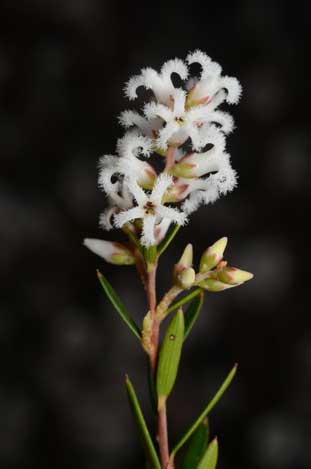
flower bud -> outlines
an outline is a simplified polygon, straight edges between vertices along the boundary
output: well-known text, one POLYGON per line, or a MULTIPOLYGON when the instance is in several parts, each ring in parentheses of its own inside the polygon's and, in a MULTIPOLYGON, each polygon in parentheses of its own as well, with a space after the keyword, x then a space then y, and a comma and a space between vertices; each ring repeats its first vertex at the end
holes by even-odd
POLYGON ((200 263, 200 272, 202 273, 207 272, 216 267, 218 263, 222 260, 223 256, 227 243, 228 239, 227 237, 223 237, 217 241, 204 252, 201 258, 200 263))
POLYGON ((208 151, 201 153, 192 153, 187 155, 182 158, 171 168, 170 173, 177 177, 186 178, 191 178, 200 177, 208 173, 218 171, 220 164, 219 160, 220 154, 219 148, 215 146, 208 151))
POLYGON ((125 246, 120 243, 96 239, 92 239, 86 238, 83 243, 87 248, 104 259, 109 263, 117 265, 130 265, 135 264, 135 259, 131 251, 125 246))
POLYGON ((206 279, 199 283, 198 286, 210 292, 219 292, 236 286, 238 285, 230 285, 213 278, 206 278, 206 279))
POLYGON ((177 282, 180 287, 184 289, 188 289, 192 287, 195 281, 195 272, 193 268, 189 267, 190 268, 185 268, 177 277, 177 282))
POLYGON ((245 282, 253 278, 253 274, 249 272, 241 270, 237 268, 233 267, 228 267, 226 266, 217 271, 217 276, 219 280, 228 284, 233 285, 237 285, 245 282))
POLYGON ((141 164, 141 170, 137 178, 137 182, 142 188, 151 190, 153 188, 155 181, 157 177, 157 173, 156 172, 150 164, 146 162, 140 162, 141 164))
POLYGON ((193 249, 192 244, 189 243, 184 250, 184 251, 180 259, 176 265, 175 267, 176 267, 180 270, 186 268, 191 267, 193 262, 193 249))

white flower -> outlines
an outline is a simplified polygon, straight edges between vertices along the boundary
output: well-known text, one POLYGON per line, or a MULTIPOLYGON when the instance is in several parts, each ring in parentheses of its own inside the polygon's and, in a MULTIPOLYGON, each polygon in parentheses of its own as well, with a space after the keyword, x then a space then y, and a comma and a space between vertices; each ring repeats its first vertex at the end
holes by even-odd
POLYGON ((184 62, 178 59, 166 61, 162 67, 160 73, 150 68, 141 69, 141 74, 131 78, 125 86, 125 94, 130 99, 135 99, 137 96, 136 91, 138 87, 143 86, 147 89, 151 89, 158 101, 164 104, 169 104, 170 100, 170 95, 174 94, 175 88, 171 79, 172 72, 178 74, 183 81, 188 77, 188 69, 184 62))
POLYGON ((203 204, 207 205, 207 204, 215 202, 221 195, 225 195, 236 187, 237 183, 237 176, 235 170, 232 169, 230 162, 230 157, 227 153, 223 153, 221 157, 218 161, 218 170, 215 174, 211 174, 206 178, 191 179, 185 192, 185 197, 189 194, 189 198, 182 203, 182 210, 188 215, 198 209, 199 206, 203 204))
POLYGON ((230 104, 236 104, 239 100, 241 95, 242 89, 239 81, 235 78, 227 76, 221 76, 222 68, 218 63, 212 61, 211 58, 201 51, 197 50, 194 52, 188 54, 187 59, 188 64, 199 63, 202 68, 200 79, 194 80, 189 84, 192 88, 190 93, 189 100, 193 105, 207 103, 215 102, 214 107, 218 106, 221 102, 226 101, 230 104))
POLYGON ((163 120, 158 117, 149 120, 139 114, 138 112, 130 110, 124 110, 119 117, 119 121, 123 127, 128 128, 135 126, 139 129, 142 134, 150 138, 155 138, 159 130, 163 125, 163 120))
POLYGON ((136 132, 128 132, 123 138, 118 140, 117 149, 119 156, 109 155, 102 156, 99 161, 99 167, 100 169, 98 181, 99 185, 114 203, 121 207, 124 206, 123 202, 124 196, 119 195, 122 188, 122 181, 119 177, 114 181, 112 181, 113 176, 121 175, 126 177, 130 177, 137 181, 137 183, 143 187, 148 188, 152 187, 156 177, 156 173, 152 166, 146 162, 138 159, 139 154, 149 157, 152 143, 150 139, 137 134, 136 132))
POLYGON ((192 141, 193 148, 198 150, 207 144, 206 137, 206 129, 208 125, 218 124, 221 130, 225 133, 229 133, 233 128, 233 119, 229 114, 221 111, 214 110, 212 105, 198 106, 187 109, 186 100, 186 91, 177 88, 171 96, 171 107, 153 102, 147 104, 144 108, 144 113, 148 119, 153 119, 160 116, 166 123, 165 127, 159 130, 159 136, 157 140, 157 144, 161 149, 166 149, 169 144, 178 146, 183 144, 189 137, 192 141))
POLYGON ((172 177, 162 173, 157 179, 153 189, 149 196, 143 191, 135 181, 129 180, 126 181, 127 187, 134 197, 138 205, 115 215, 114 222, 116 227, 121 227, 126 223, 138 219, 142 219, 143 224, 141 241, 144 246, 150 246, 156 244, 155 233, 156 226, 164 219, 167 219, 180 225, 184 224, 186 220, 185 215, 175 209, 166 206, 162 204, 163 197, 168 188, 172 183, 172 177))

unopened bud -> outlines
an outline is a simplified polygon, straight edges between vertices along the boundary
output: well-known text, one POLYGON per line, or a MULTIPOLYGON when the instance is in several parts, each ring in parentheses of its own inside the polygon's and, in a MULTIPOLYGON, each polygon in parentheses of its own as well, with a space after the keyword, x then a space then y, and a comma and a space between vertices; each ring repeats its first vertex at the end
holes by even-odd
POLYGON ((184 251, 180 259, 176 265, 176 266, 184 268, 191 267, 193 262, 193 248, 192 244, 189 243, 184 250, 184 251))
POLYGON ((172 167, 170 171, 174 176, 178 177, 187 178, 191 178, 200 177, 208 173, 220 170, 219 169, 219 160, 220 152, 217 146, 215 146, 208 151, 201 153, 192 153, 187 155, 182 158, 172 167))
POLYGON ((103 240, 86 238, 83 243, 87 248, 104 259, 109 263, 117 265, 131 265, 135 263, 135 259, 131 251, 125 246, 120 243, 107 241, 103 240))
POLYGON ((245 282, 253 278, 253 274, 249 272, 233 267, 229 267, 225 266, 225 267, 221 269, 217 272, 217 276, 219 280, 228 284, 233 285, 237 285, 245 282))
POLYGON ((217 241, 204 252, 201 258, 200 263, 200 272, 202 273, 207 272, 216 267, 218 263, 222 260, 225 249, 227 245, 228 239, 227 237, 223 237, 217 241))
POLYGON ((193 268, 189 267, 190 268, 185 268, 177 277, 177 281, 179 286, 184 289, 188 289, 192 287, 195 281, 195 272, 193 268))
POLYGON ((198 286, 210 292, 219 292, 236 286, 238 285, 230 285, 213 278, 207 278, 198 284, 198 286))
POLYGON ((137 179, 137 182, 142 188, 151 190, 153 188, 155 181, 157 177, 157 173, 156 172, 150 164, 146 162, 140 162, 142 167, 137 179))

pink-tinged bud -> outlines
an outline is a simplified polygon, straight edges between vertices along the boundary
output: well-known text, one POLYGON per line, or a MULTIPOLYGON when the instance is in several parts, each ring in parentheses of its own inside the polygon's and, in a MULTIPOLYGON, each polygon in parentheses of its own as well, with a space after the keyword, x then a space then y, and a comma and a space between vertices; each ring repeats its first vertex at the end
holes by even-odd
POLYGON ((218 171, 220 166, 220 150, 215 146, 208 151, 201 153, 192 153, 185 156, 178 161, 171 169, 170 173, 177 177, 187 178, 191 178, 200 177, 208 173, 218 171))
POLYGON ((153 167, 148 163, 146 162, 140 162, 142 163, 142 167, 137 179, 137 182, 142 188, 151 190, 153 188, 155 181, 157 177, 157 174, 153 167))
POLYGON ((117 265, 131 265, 135 264, 135 259, 131 251, 125 246, 120 243, 107 241, 96 239, 92 239, 86 238, 83 243, 86 247, 94 253, 106 260, 106 262, 117 265))
POLYGON ((198 286, 210 292, 219 292, 236 286, 238 285, 230 285, 213 278, 206 278, 206 279, 199 283, 198 286))
POLYGON ((217 276, 219 280, 228 284, 233 285, 237 285, 245 282, 253 278, 253 274, 249 272, 241 270, 237 268, 233 267, 229 267, 225 266, 217 271, 217 276))
POLYGON ((176 265, 177 269, 178 268, 184 269, 192 266, 193 260, 193 248, 192 244, 189 243, 184 250, 184 251, 180 259, 176 265))
POLYGON ((223 237, 217 241, 204 252, 201 258, 200 263, 200 272, 202 273, 207 272, 216 267, 219 262, 223 259, 223 255, 228 241, 228 237, 223 237))
POLYGON ((192 281, 193 272, 195 278, 195 272, 191 269, 193 261, 193 249, 192 244, 188 244, 185 249, 181 257, 174 267, 173 274, 173 280, 175 284, 184 288, 189 288, 189 286, 183 286, 189 284, 189 283, 193 284, 195 280, 194 277, 192 281), (189 272, 184 274, 184 278, 182 274, 185 270, 189 270, 189 272))
POLYGON ((194 106, 205 104, 209 101, 209 96, 206 87, 202 86, 202 82, 201 81, 197 83, 196 83, 189 92, 187 96, 186 104, 186 108, 188 109, 194 106))
POLYGON ((175 179, 173 184, 169 187, 164 196, 162 200, 164 204, 165 203, 174 203, 179 202, 185 199, 189 193, 190 187, 190 183, 191 181, 189 179, 189 183, 181 179, 175 179))
POLYGON ((188 289, 192 287, 195 281, 195 276, 196 276, 195 272, 193 268, 189 267, 190 268, 186 268, 180 272, 181 273, 177 275, 177 284, 183 289, 188 289))

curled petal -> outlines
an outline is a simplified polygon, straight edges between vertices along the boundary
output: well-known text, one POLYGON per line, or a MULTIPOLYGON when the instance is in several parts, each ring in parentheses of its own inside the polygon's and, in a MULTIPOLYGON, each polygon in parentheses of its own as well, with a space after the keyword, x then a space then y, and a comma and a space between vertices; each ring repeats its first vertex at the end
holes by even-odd
POLYGON ((171 176, 167 174, 163 173, 158 176, 158 177, 156 181, 149 200, 155 204, 160 205, 162 201, 164 195, 170 185, 172 184, 173 180, 172 176, 171 176))
POLYGON ((139 219, 144 217, 144 212, 142 208, 140 207, 133 207, 133 208, 123 211, 119 213, 114 216, 114 225, 118 228, 120 228, 125 224, 136 219, 139 219))

